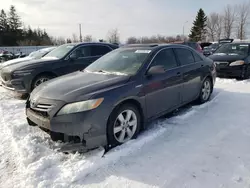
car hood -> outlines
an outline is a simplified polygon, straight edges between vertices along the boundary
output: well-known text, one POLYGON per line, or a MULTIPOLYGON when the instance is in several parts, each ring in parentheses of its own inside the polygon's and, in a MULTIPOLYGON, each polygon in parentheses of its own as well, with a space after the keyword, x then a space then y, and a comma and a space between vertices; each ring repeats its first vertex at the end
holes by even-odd
POLYGON ((247 57, 243 55, 238 55, 234 54, 236 55, 221 54, 214 54, 208 57, 214 61, 220 61, 233 62, 239 60, 243 60, 247 57))
POLYGON ((54 99, 63 101, 68 102, 77 101, 81 97, 88 96, 96 92, 100 92, 101 90, 105 90, 111 88, 120 86, 124 84, 129 80, 130 76, 122 75, 106 74, 92 73, 79 71, 67 75, 56 78, 50 81, 44 83, 39 86, 31 92, 30 98, 39 98, 54 99))
POLYGON ((0 69, 10 65, 18 64, 19 63, 32 60, 32 58, 30 57, 26 57, 22 58, 18 58, 11 60, 5 62, 0 64, 0 69))
MULTIPOLYGON (((55 59, 39 59, 37 60, 33 59, 29 59, 31 60, 25 59, 27 60, 11 63, 11 62, 7 64, 4 64, 8 62, 3 63, 3 67, 1 68, 8 68, 8 70, 12 71, 21 69, 20 70, 28 68, 34 68, 42 64, 50 63, 56 61, 55 59)), ((20 60, 22 59, 24 58, 20 58, 20 60)))

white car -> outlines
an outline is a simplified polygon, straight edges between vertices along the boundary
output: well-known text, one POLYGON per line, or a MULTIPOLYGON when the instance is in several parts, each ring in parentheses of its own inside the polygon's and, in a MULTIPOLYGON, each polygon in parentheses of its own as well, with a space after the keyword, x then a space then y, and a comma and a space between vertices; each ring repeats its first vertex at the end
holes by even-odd
POLYGON ((2 68, 11 64, 16 64, 22 62, 31 60, 35 59, 39 59, 43 57, 45 55, 57 47, 52 46, 54 47, 52 47, 44 48, 30 53, 28 56, 22 58, 18 58, 7 61, 3 63, 0 63, 0 69, 2 69, 2 68))

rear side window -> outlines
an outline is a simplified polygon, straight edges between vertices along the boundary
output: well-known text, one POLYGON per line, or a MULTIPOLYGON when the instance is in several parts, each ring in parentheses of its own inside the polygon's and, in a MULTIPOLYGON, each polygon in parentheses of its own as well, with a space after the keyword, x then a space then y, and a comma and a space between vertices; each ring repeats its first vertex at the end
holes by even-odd
POLYGON ((204 60, 197 54, 198 53, 192 52, 192 53, 194 57, 196 63, 197 62, 204 60))
POLYGON ((182 65, 186 65, 191 64, 195 62, 193 54, 191 51, 183 48, 178 48, 173 50, 175 51, 175 52, 181 64, 182 65))
POLYGON ((174 68, 178 66, 177 63, 175 56, 172 49, 165 49, 161 51, 160 51, 153 60, 151 67, 152 66, 161 65, 165 67, 166 71, 167 70, 174 68))
POLYGON ((101 46, 95 45, 97 46, 91 46, 91 56, 101 56, 106 54, 111 51, 111 48, 107 46, 99 45, 101 46))

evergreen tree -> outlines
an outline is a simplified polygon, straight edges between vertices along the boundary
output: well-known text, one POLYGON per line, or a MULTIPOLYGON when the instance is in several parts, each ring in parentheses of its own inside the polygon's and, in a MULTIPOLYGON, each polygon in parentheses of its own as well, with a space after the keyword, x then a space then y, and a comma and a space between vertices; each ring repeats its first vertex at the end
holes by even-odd
POLYGON ((191 30, 191 35, 190 33, 189 37, 191 41, 196 41, 196 42, 205 40, 206 29, 206 25, 207 17, 204 12, 203 9, 199 9, 198 13, 197 14, 196 18, 193 23, 193 26, 191 30))
POLYGON ((22 25, 22 23, 21 23, 19 15, 17 13, 16 8, 12 5, 11 5, 9 14, 8 18, 8 22, 9 24, 10 30, 15 31, 19 30, 22 25))
POLYGON ((0 15, 0 31, 7 31, 8 29, 8 25, 7 16, 4 10, 2 8, 0 15))

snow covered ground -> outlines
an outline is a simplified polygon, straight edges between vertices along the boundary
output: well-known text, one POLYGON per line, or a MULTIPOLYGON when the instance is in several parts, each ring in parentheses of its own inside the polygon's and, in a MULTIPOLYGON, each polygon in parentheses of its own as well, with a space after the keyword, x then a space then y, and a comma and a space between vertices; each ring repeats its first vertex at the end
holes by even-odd
POLYGON ((51 142, 48 136, 37 128, 28 126, 25 119, 24 108, 24 101, 17 99, 10 93, 0 87, 0 187, 35 187, 116 187, 143 187, 196 188, 250 188, 250 87, 250 81, 240 81, 221 79, 217 79, 216 87, 211 101, 205 104, 182 109, 178 114, 172 117, 155 121, 152 125, 135 140, 131 141, 104 154, 104 150, 100 148, 85 154, 62 154, 55 150, 61 144, 51 142))

